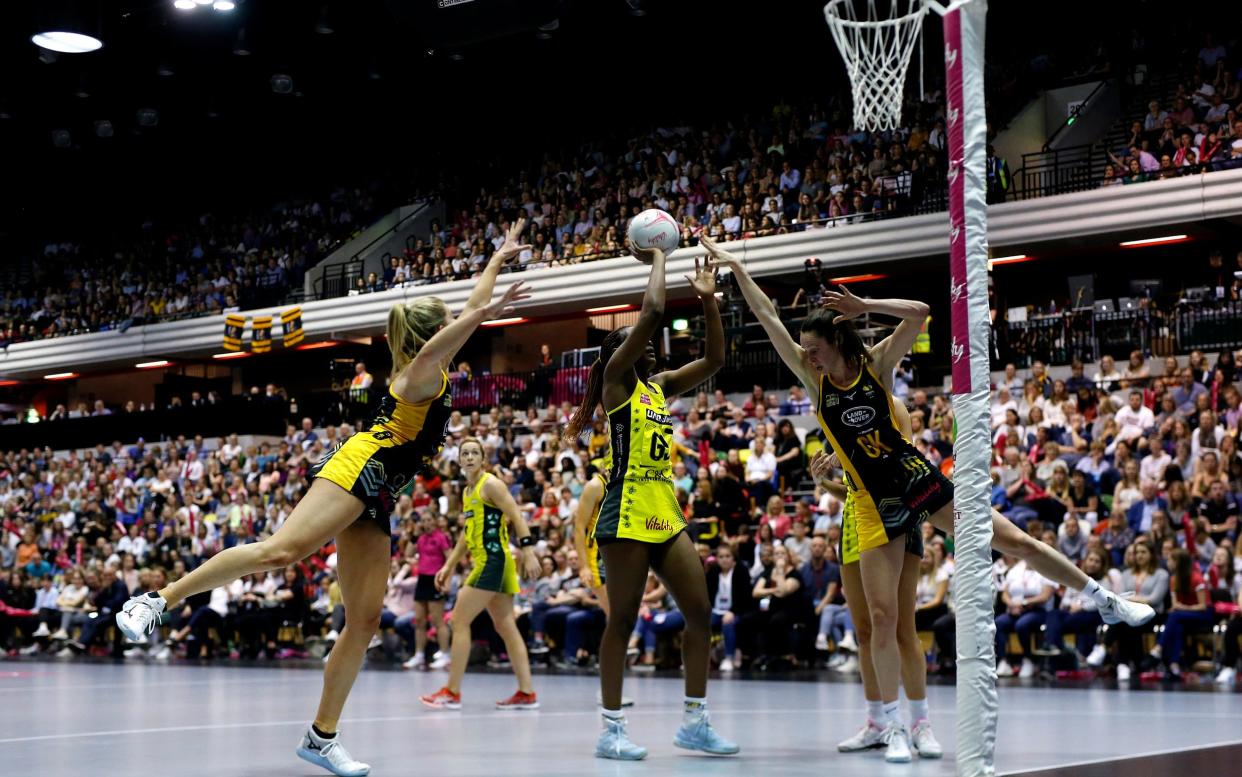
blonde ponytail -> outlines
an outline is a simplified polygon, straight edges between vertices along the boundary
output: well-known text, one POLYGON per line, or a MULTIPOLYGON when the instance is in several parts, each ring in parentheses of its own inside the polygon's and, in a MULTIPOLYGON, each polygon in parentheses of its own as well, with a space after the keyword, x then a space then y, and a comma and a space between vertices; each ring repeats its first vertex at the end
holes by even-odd
POLYGON ((390 310, 387 325, 387 336, 392 359, 394 376, 413 360, 419 351, 444 324, 447 318, 447 307, 439 297, 424 297, 409 303, 395 305, 390 310))

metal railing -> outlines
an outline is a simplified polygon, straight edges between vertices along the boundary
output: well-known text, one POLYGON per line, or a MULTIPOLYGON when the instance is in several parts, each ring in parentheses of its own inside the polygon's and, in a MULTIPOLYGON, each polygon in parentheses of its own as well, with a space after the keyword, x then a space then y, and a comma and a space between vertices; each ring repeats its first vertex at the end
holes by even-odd
POLYGON ((392 227, 376 236, 353 254, 349 259, 325 265, 322 274, 315 279, 313 286, 313 299, 324 299, 345 296, 355 288, 357 280, 363 277, 364 260, 363 256, 375 245, 387 239, 399 230, 410 220, 423 213, 426 203, 431 202, 432 198, 426 198, 418 203, 424 207, 417 207, 405 216, 399 219, 392 227))
POLYGON ((998 359, 993 368, 1009 362, 1025 367, 1037 359, 1049 364, 1066 364, 1076 358, 1093 362, 1106 354, 1119 357, 1133 350, 1159 355, 1187 352, 1193 350, 1222 350, 1242 347, 1242 302, 1234 299, 1199 303, 1184 302, 1169 312, 1143 306, 1135 310, 1101 312, 1088 309, 1072 310, 1032 317, 1025 321, 998 324, 998 359))

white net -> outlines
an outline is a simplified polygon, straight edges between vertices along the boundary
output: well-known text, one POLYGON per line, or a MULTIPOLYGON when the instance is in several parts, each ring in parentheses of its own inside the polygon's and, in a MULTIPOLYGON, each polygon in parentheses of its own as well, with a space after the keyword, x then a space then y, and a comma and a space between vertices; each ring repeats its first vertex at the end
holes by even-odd
POLYGON ((924 0, 882 0, 883 11, 874 0, 833 0, 824 7, 825 16, 846 66, 852 87, 854 124, 859 128, 867 130, 896 129, 900 123, 904 86, 913 49, 919 39, 927 7, 924 0))

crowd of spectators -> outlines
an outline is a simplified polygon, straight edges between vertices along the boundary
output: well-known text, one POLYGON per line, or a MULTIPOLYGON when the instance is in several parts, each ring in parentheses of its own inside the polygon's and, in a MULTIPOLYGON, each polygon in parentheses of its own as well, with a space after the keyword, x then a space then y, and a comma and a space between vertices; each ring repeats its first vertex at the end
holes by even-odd
POLYGON ((1105 166, 1101 186, 1123 185, 1170 178, 1185 174, 1232 168, 1242 165, 1242 119, 1238 112, 1242 99, 1239 81, 1242 70, 1223 44, 1215 41, 1209 32, 1199 51, 1189 78, 1177 86, 1170 104, 1163 104, 1158 100, 1150 101, 1146 115, 1133 121, 1127 139, 1121 147, 1107 151, 1111 164, 1105 166))
MULTIPOLYGON (((1157 649, 1144 649, 1144 629, 1108 628, 1103 644, 1096 641, 1100 619, 1083 597, 1057 589, 1013 558, 997 561, 999 673, 1033 674, 1030 648, 1044 643, 1087 666, 1180 672, 1183 638, 1225 620, 1235 647, 1242 628, 1237 614, 1242 574, 1237 541, 1242 464, 1237 444, 1242 411, 1233 354, 1225 352, 1212 364, 1200 353, 1165 360, 1162 371, 1135 352, 1123 370, 1106 357, 1089 378, 1077 362, 1067 380, 1052 379, 1040 362, 1023 378, 1011 364, 996 386, 991 414, 995 436, 993 505, 1026 531, 1057 548, 1114 590, 1134 590, 1160 612, 1157 649), (1022 657, 1009 656, 1009 634, 1018 634, 1022 657)), ((330 644, 343 624, 332 545, 280 574, 246 578, 186 602, 148 645, 121 645, 109 617, 133 592, 158 588, 220 550, 269 535, 281 526, 307 488, 306 470, 328 449, 354 432, 349 425, 321 427, 306 417, 279 439, 240 441, 236 435, 105 446, 58 456, 47 450, 9 451, 0 456, 0 573, 0 647, 16 653, 103 651, 162 660, 176 654, 299 655, 309 646, 330 644)), ((806 478, 807 457, 823 446, 804 391, 770 392, 757 385, 750 396, 732 401, 720 391, 679 398, 670 407, 677 420, 672 456, 676 492, 708 573, 716 626, 722 633, 721 670, 827 665, 843 672, 857 671, 856 642, 840 584, 837 554, 843 505, 806 478)), ((392 516, 392 576, 384 623, 394 628, 379 642, 388 658, 420 665, 436 657, 415 653, 426 635, 433 651, 440 622, 417 632, 411 589, 420 534, 438 530, 454 541, 462 529, 459 444, 469 434, 482 439, 491 469, 512 490, 537 540, 544 574, 524 586, 514 605, 535 653, 558 665, 591 664, 604 619, 581 579, 572 530, 580 491, 607 451, 607 428, 602 418, 578 441, 560 439, 573 407, 562 406, 454 411, 437 465, 399 498, 392 516)), ((918 627, 935 634, 935 662, 953 670, 953 542, 927 528, 918 594, 918 627)), ((632 644, 636 666, 676 665, 672 639, 684 622, 657 580, 652 578, 632 644)), ((907 391, 914 445, 946 473, 953 469, 954 417, 946 396, 907 391)), ((453 580, 447 614, 469 565, 467 559, 453 580)), ((1221 667, 1221 680, 1231 680, 1236 648, 1221 667)), ((504 661, 502 643, 493 639, 493 661, 504 661)))
POLYGON ((433 223, 430 234, 415 241, 380 272, 357 278, 354 292, 374 292, 408 283, 426 283, 468 278, 478 271, 506 234, 509 214, 520 213, 531 223, 524 240, 533 246, 520 256, 520 268, 552 267, 623 255, 627 221, 648 207, 667 210, 681 225, 684 243, 704 232, 721 242, 826 227, 943 206, 946 139, 941 96, 932 93, 927 102, 915 102, 906 112, 910 125, 894 131, 864 132, 830 116, 821 106, 777 104, 769 114, 705 126, 667 126, 611 144, 585 145, 574 155, 548 155, 532 167, 515 171, 504 186, 486 186, 471 203, 449 202, 449 223, 433 223))
POLYGON ((370 188, 338 188, 322 198, 280 203, 267 212, 247 214, 203 214, 194 221, 171 228, 145 223, 137 236, 122 246, 63 241, 46 245, 37 256, 7 263, 0 271, 0 346, 19 341, 100 331, 125 330, 131 325, 219 313, 227 309, 281 303, 292 289, 300 288, 305 272, 341 243, 374 221, 382 204, 370 188))

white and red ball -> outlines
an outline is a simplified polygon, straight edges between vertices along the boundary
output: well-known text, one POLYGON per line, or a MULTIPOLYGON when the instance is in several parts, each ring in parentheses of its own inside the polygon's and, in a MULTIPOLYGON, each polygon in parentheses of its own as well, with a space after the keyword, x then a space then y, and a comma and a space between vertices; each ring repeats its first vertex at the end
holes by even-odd
POLYGON ((667 255, 678 248, 681 235, 680 227, 671 215, 661 209, 648 209, 638 214, 630 220, 627 230, 627 237, 641 248, 659 248, 667 255))

